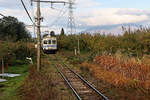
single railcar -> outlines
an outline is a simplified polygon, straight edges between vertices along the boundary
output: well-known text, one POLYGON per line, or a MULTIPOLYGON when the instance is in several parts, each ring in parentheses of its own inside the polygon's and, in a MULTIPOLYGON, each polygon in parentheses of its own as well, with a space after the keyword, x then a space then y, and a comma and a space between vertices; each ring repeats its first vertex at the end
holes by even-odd
POLYGON ((42 48, 45 54, 46 53, 56 53, 57 49, 57 40, 56 36, 46 35, 48 36, 43 37, 42 42, 42 48))

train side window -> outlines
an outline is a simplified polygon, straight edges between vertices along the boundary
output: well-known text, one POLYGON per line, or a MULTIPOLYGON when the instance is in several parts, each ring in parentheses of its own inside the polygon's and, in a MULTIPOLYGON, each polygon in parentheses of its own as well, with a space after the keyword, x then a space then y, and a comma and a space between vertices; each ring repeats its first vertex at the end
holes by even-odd
POLYGON ((56 44, 56 40, 52 40, 52 44, 56 44))
POLYGON ((51 40, 49 40, 49 44, 51 44, 51 40))
POLYGON ((48 41, 44 40, 44 44, 47 44, 47 42, 48 41))

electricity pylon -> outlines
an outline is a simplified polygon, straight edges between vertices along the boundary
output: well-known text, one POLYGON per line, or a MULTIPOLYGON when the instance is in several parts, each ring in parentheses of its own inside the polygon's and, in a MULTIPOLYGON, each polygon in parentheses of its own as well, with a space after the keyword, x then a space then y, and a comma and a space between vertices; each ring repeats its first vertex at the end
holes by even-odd
POLYGON ((73 9, 74 9, 73 5, 75 4, 73 0, 70 0, 68 1, 69 5, 68 10, 69 8, 68 17, 68 27, 67 25, 68 30, 68 34, 72 34, 76 32, 75 26, 74 15, 73 11, 74 13, 73 9))

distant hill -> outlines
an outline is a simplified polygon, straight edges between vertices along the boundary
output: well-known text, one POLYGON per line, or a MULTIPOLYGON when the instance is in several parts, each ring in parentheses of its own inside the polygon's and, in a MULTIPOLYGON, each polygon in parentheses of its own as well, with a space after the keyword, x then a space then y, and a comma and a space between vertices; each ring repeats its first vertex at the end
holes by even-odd
POLYGON ((87 32, 90 33, 99 33, 108 35, 109 34, 118 35, 122 35, 123 33, 122 26, 127 29, 130 27, 130 30, 133 31, 138 30, 136 29, 140 28, 140 25, 132 24, 127 24, 123 25, 119 24, 120 25, 114 25, 100 26, 94 26, 89 28, 84 31, 80 32, 83 33, 87 32))

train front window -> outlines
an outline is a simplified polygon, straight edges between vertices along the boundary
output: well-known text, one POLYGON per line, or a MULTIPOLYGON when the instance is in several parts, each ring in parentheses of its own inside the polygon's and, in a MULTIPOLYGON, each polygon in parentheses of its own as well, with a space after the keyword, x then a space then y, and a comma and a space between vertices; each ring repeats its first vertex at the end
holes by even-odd
POLYGON ((47 41, 45 39, 44 44, 47 44, 47 41))
POLYGON ((50 39, 48 43, 51 44, 51 40, 50 39))
POLYGON ((52 40, 52 44, 56 44, 56 40, 52 40))

